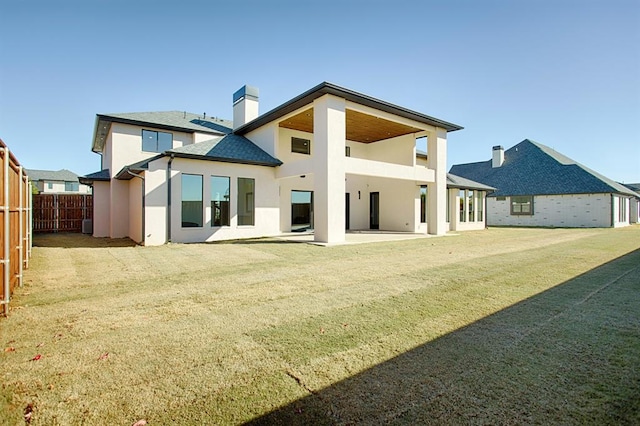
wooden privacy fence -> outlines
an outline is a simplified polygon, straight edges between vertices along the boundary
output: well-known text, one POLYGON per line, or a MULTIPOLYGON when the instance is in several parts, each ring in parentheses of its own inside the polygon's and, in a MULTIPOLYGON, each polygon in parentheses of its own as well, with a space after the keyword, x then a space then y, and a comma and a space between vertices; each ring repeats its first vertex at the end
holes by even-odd
POLYGON ((33 232, 49 233, 54 232, 82 232, 82 224, 84 219, 92 219, 93 207, 93 200, 92 195, 84 194, 33 194, 33 232))
POLYGON ((2 296, 1 301, 4 315, 8 315, 10 298, 16 285, 22 286, 23 270, 28 268, 28 262, 31 255, 32 235, 30 215, 31 211, 31 192, 26 173, 1 139, 0 141, 0 252, 1 256, 0 261, 2 272, 2 296))

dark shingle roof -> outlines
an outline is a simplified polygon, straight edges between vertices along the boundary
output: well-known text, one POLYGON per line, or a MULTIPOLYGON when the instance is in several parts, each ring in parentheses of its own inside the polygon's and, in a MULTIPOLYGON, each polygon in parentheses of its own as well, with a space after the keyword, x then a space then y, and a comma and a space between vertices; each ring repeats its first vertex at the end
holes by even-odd
POLYGON ((110 181, 110 173, 108 169, 103 169, 103 170, 85 175, 86 176, 80 176, 79 179, 80 183, 89 185, 96 181, 110 181))
POLYGON ((624 186, 630 189, 635 192, 640 196, 640 183, 628 183, 626 184, 621 184, 624 186))
POLYGON ((148 127, 171 131, 178 131, 190 133, 196 132, 214 135, 225 135, 232 132, 233 121, 217 118, 206 118, 202 115, 179 111, 157 111, 155 112, 115 113, 103 114, 97 114, 92 145, 92 151, 99 152, 102 150, 111 126, 113 122, 135 125, 135 126, 148 127))
POLYGON ((423 123, 443 128, 450 132, 463 129, 461 126, 399 106, 336 85, 328 82, 323 82, 316 86, 277 107, 235 130, 236 134, 245 134, 261 126, 278 119, 302 107, 311 103, 316 99, 326 94, 334 95, 355 103, 363 105, 423 123))
POLYGON ((215 139, 194 144, 187 145, 166 151, 165 154, 173 154, 178 157, 206 160, 250 164, 268 166, 280 166, 282 162, 268 154, 248 139, 242 136, 234 134, 229 134, 220 139, 215 139))
POLYGON ((492 168, 492 161, 455 165, 450 169, 451 173, 498 188, 491 196, 530 195, 576 194, 587 193, 620 193, 628 195, 634 195, 629 189, 542 144, 527 139, 504 152, 504 164, 500 167, 492 168))
POLYGON ((66 169, 62 169, 57 171, 45 170, 27 169, 26 173, 32 181, 57 181, 74 182, 78 182, 78 175, 66 169))
POLYGON ((178 129, 205 132, 207 133, 214 132, 225 134, 232 132, 233 123, 231 121, 218 118, 206 118, 202 115, 179 111, 157 111, 153 112, 117 113, 107 114, 97 114, 101 118, 109 118, 116 122, 134 122, 137 124, 154 124, 162 127, 166 126, 178 129))

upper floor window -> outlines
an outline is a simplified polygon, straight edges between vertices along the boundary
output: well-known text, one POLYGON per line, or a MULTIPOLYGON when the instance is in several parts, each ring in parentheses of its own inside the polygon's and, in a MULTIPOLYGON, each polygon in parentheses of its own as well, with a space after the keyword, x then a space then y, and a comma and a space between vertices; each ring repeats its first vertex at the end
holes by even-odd
POLYGON ((172 134, 170 133, 146 130, 142 130, 142 151, 148 152, 152 152, 161 153, 167 150, 172 149, 173 143, 172 134))
POLYGON ((310 140, 295 137, 291 137, 291 150, 293 153, 310 154, 310 140))
POLYGON ((47 189, 53 189, 53 183, 49 182, 47 184, 47 189))
POLYGON ((65 191, 70 192, 78 192, 79 190, 79 183, 77 182, 65 182, 65 191))
POLYGON ((345 146, 345 156, 350 158, 351 154, 350 146, 345 146))
POLYGON ((533 215, 533 196, 511 196, 511 215, 533 215))

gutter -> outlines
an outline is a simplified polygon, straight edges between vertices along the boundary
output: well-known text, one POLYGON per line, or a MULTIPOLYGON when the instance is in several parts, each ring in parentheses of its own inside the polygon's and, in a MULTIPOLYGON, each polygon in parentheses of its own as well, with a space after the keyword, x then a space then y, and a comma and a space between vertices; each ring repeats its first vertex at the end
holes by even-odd
POLYGON ((145 178, 141 174, 137 174, 127 169, 126 172, 131 175, 138 178, 142 180, 142 212, 141 225, 142 231, 141 240, 141 244, 145 246, 145 237, 146 233, 145 226, 145 204, 146 199, 145 184, 145 178))

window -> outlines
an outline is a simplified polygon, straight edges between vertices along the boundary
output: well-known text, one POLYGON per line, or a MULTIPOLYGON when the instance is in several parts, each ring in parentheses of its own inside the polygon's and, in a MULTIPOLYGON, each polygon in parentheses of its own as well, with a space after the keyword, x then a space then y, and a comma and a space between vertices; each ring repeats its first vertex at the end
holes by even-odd
POLYGON ((248 178, 238 178, 238 190, 237 207, 238 225, 254 225, 255 221, 254 210, 254 196, 255 183, 254 179, 248 178))
POLYGON ((427 221, 427 186, 421 186, 420 189, 420 222, 422 223, 426 223, 427 221))
POLYGON ((65 191, 68 192, 78 192, 79 190, 79 183, 77 182, 65 182, 65 191))
POLYGON ((202 175, 182 174, 181 177, 182 210, 182 227, 203 227, 203 179, 202 175))
POLYGON ((291 150, 293 153, 310 154, 310 140, 295 137, 291 137, 291 150))
POLYGON ((230 177, 214 176, 210 176, 211 192, 211 209, 212 213, 211 226, 230 226, 230 177))
POLYGON ((172 133, 158 132, 156 131, 142 130, 142 151, 149 152, 153 152, 160 153, 170 149, 173 147, 172 133))
POLYGON ((483 218, 484 198, 484 191, 478 191, 476 192, 477 200, 477 221, 481 223, 484 219, 483 218))
POLYGON ((466 216, 467 218, 466 211, 465 194, 465 190, 459 190, 459 203, 460 209, 459 213, 460 217, 460 222, 466 222, 466 216))
POLYGON ((474 192, 473 190, 469 190, 467 191, 468 201, 468 210, 469 222, 474 222, 474 192))
POLYGON ((49 182, 47 184, 47 189, 53 189, 53 183, 49 182))
POLYGON ((618 217, 618 222, 625 222, 627 221, 626 208, 626 198, 620 197, 618 198, 619 202, 618 217))
POLYGON ((350 146, 345 146, 345 155, 346 157, 350 157, 351 155, 350 150, 350 146))
POLYGON ((511 196, 511 215, 533 215, 533 196, 511 196))

